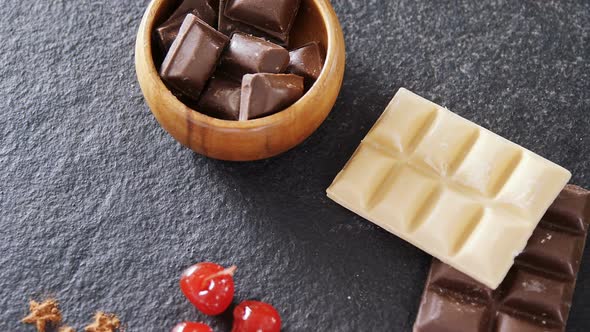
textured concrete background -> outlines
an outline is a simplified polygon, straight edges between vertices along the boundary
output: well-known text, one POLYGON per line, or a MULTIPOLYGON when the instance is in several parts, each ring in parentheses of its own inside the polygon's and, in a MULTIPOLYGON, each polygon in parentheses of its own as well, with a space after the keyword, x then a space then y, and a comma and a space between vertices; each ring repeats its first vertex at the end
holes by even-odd
MULTIPOLYGON (((586 0, 460 0, 333 1, 345 32, 348 55, 345 83, 335 109, 321 128, 301 146, 273 160, 242 164, 208 160, 182 147, 161 129, 145 104, 136 81, 133 62, 135 32, 148 1, 90 0, 2 0, 0 75, 0 331, 33 331, 32 327, 19 324, 29 298, 54 295, 61 301, 66 321, 80 329, 97 309, 118 313, 130 331, 165 331, 184 319, 208 321, 219 331, 229 331, 228 317, 208 318, 201 315, 184 299, 176 284, 181 270, 195 262, 207 260, 238 265, 236 301, 255 297, 272 303, 281 311, 286 331, 408 331, 413 323, 430 258, 425 254, 329 201, 323 193, 399 86, 406 87, 572 170, 574 183, 590 187, 590 3, 586 0)), ((569 331, 590 331, 590 249, 586 251, 569 324, 569 331)))

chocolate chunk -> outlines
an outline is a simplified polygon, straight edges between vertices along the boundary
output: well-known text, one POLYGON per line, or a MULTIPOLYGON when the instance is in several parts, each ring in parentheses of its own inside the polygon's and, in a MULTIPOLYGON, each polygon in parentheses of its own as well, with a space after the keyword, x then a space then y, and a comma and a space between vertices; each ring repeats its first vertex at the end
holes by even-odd
POLYGON ((217 118, 229 120, 239 120, 239 115, 240 103, 241 85, 239 82, 232 80, 222 74, 216 74, 209 82, 198 103, 198 110, 203 113, 217 118))
POLYGON ((208 2, 213 9, 215 10, 217 16, 218 13, 219 5, 219 0, 208 0, 208 2))
POLYGON ((272 42, 278 45, 284 46, 288 46, 289 38, 288 34, 284 40, 280 40, 256 28, 244 23, 237 21, 231 19, 224 15, 224 13, 228 0, 219 0, 218 30, 227 36, 232 36, 232 34, 236 32, 240 32, 251 35, 259 37, 272 42))
POLYGON ((224 52, 221 59, 220 69, 235 78, 241 79, 243 75, 251 73, 283 73, 287 66, 289 61, 289 53, 285 48, 264 40, 260 38, 240 33, 235 33, 230 40, 229 46, 224 52))
POLYGON ((209 25, 214 27, 216 23, 216 13, 206 0, 184 0, 181 4, 173 13, 168 20, 167 20, 156 29, 156 35, 161 47, 164 51, 168 51, 171 45, 176 38, 181 25, 185 17, 188 13, 191 13, 199 18, 209 25))
POLYGON ((207 0, 184 0, 176 10, 172 14, 169 19, 173 19, 179 17, 183 17, 190 12, 211 26, 214 27, 216 23, 217 16, 216 12, 211 5, 207 0))
POLYGON ((306 87, 310 87, 320 75, 323 65, 323 60, 318 42, 314 41, 294 50, 290 51, 290 59, 287 71, 294 74, 302 76, 305 78, 306 87))
POLYGON ((183 16, 170 19, 165 22, 156 29, 156 33, 157 39, 161 47, 165 52, 169 50, 172 44, 176 38, 181 25, 184 20, 183 16))
POLYGON ((161 77, 172 86, 190 98, 197 100, 201 92, 207 81, 214 71, 223 50, 229 40, 226 36, 220 33, 192 14, 188 14, 181 26, 178 36, 172 45, 164 60, 160 72, 161 77))
POLYGON ((568 184, 562 191, 547 212, 529 240, 525 249, 516 259, 514 265, 507 276, 496 290, 485 287, 466 275, 435 259, 432 264, 414 327, 414 332, 446 331, 496 331, 501 332, 564 331, 572 301, 573 293, 586 238, 586 233, 590 219, 590 191, 568 184))
POLYGON ((231 19, 254 27, 259 30, 263 31, 276 38, 284 42, 287 40, 289 34, 299 8, 300 0, 228 0, 223 15, 231 19))
POLYGON ((243 76, 242 85, 239 120, 241 121, 266 116, 280 111, 294 103, 303 95, 304 90, 303 77, 291 74, 248 74, 243 76))

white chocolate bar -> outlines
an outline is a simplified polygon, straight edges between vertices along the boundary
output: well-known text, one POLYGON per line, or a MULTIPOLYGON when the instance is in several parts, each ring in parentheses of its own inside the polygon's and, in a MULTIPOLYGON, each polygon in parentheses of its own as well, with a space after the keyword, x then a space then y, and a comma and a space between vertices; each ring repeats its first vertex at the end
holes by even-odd
POLYGON ((384 112, 327 191, 328 196, 336 202, 490 287, 495 289, 505 277, 515 258, 523 249, 540 219, 571 177, 570 172, 526 149, 499 136, 403 88, 397 93, 384 112))

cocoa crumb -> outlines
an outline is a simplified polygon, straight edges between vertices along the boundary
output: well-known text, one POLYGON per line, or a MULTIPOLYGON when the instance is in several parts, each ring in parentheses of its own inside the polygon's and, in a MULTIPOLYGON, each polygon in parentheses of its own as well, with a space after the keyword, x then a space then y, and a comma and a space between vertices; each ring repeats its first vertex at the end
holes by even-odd
POLYGON ((47 299, 41 303, 31 300, 29 305, 29 309, 30 313, 22 319, 22 322, 28 324, 32 324, 36 326, 38 332, 45 332, 47 326, 52 324, 56 325, 60 323, 62 319, 61 313, 58 307, 58 302, 54 299, 47 299))
POLYGON ((103 312, 97 312, 94 318, 95 320, 93 323, 85 327, 84 331, 89 332, 114 332, 119 328, 121 323, 119 319, 116 315, 112 314, 108 314, 103 312))

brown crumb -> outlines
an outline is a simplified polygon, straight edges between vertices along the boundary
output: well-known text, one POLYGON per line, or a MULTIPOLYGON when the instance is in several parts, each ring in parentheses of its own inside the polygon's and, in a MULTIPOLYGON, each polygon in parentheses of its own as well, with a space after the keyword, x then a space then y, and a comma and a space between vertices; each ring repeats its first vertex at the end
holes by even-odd
POLYGON ((121 323, 119 319, 116 315, 112 314, 108 314, 103 312, 97 312, 94 318, 95 320, 93 323, 85 327, 84 331, 89 332, 114 332, 119 328, 121 323))
POLYGON ((67 326, 63 326, 59 328, 58 332, 75 332, 75 329, 71 327, 67 326))
POLYGON ((47 299, 41 303, 31 300, 29 306, 30 313, 24 318, 22 319, 22 323, 33 324, 36 326, 38 332, 45 332, 47 325, 54 324, 56 325, 60 323, 62 319, 61 313, 58 307, 58 302, 54 299, 47 299))

